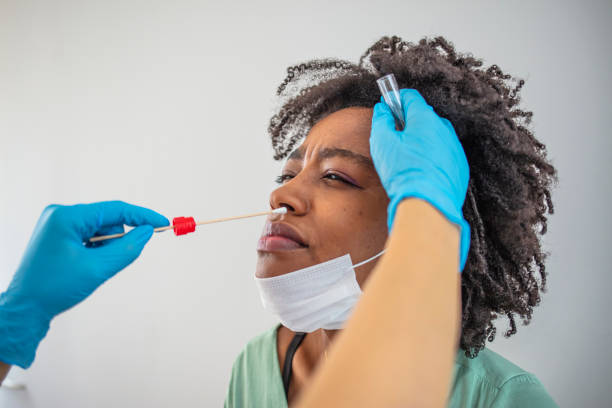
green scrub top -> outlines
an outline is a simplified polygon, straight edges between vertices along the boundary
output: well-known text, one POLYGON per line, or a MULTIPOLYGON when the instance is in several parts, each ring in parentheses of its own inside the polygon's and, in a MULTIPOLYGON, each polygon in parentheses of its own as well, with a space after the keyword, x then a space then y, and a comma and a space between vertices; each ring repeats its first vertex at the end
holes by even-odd
MULTIPOLYGON (((453 382, 448 407, 502 407, 506 408, 519 407, 543 408, 558 407, 535 376, 523 370, 494 352, 485 348, 473 359, 467 358, 462 350, 459 350, 454 367, 453 382)), ((277 325, 250 341, 241 352, 233 365, 229 387, 225 402, 225 408, 242 407, 271 407, 286 408, 287 404, 282 381, 277 352, 277 325)))

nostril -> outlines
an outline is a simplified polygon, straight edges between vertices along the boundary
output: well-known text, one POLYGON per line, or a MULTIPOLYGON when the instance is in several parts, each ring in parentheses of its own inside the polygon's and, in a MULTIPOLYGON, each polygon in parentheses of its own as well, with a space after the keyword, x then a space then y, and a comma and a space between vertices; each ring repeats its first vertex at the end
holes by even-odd
POLYGON ((291 206, 287 204, 282 203, 282 204, 279 205, 279 207, 283 207, 287 208, 287 212, 295 212, 295 209, 291 206))

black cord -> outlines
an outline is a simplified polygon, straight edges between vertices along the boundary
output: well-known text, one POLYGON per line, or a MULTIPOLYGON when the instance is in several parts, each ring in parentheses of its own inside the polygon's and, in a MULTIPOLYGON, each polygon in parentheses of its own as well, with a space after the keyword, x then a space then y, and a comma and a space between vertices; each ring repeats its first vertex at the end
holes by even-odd
POLYGON ((294 355, 307 333, 297 332, 294 336, 292 340, 287 349, 285 357, 283 370, 282 375, 283 382, 286 398, 288 398, 288 391, 292 373, 292 363, 294 355))

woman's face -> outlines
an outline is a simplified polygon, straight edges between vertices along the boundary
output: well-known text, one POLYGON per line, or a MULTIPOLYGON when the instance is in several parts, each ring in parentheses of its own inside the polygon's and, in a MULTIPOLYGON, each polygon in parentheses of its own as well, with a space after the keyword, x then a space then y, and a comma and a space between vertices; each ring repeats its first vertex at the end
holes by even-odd
MULTIPOLYGON (((270 277, 284 274, 350 253, 354 264, 375 255, 384 248, 388 232, 386 226, 388 198, 371 161, 369 143, 372 109, 353 107, 340 110, 319 121, 311 130, 300 147, 289 156, 282 171, 282 184, 270 194, 271 208, 287 207, 287 214, 268 219, 258 246, 257 278, 270 277)), ((355 269, 358 283, 362 286, 377 261, 373 261, 355 269)))

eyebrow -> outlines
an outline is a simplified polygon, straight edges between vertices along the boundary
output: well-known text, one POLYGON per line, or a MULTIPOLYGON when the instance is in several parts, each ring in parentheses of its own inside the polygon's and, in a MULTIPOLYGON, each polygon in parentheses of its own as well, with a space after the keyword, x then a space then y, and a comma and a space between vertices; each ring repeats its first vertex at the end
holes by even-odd
MULTIPOLYGON (((354 162, 369 169, 375 170, 372 160, 368 157, 350 150, 339 148, 333 147, 320 149, 318 153, 318 157, 322 159, 326 158, 337 157, 341 157, 349 159, 354 162)), ((298 148, 289 155, 287 160, 299 160, 303 159, 304 154, 304 150, 302 148, 298 148)))

